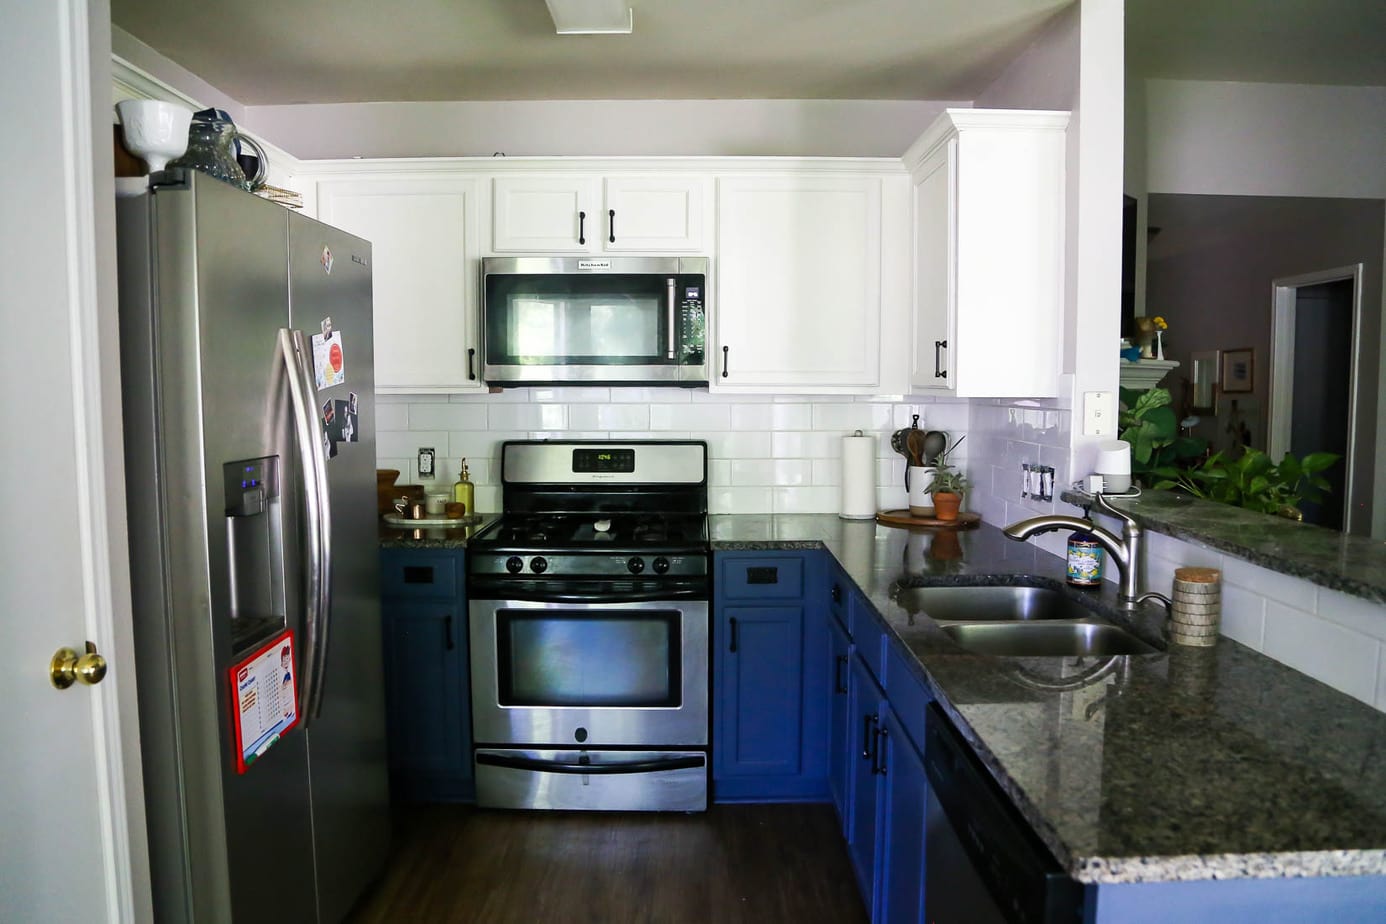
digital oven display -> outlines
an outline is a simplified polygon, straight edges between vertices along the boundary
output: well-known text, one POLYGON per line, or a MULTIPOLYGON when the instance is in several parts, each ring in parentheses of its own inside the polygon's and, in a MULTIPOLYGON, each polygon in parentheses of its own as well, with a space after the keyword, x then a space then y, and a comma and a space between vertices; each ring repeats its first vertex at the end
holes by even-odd
POLYGON ((576 473, 633 473, 635 469, 635 449, 598 449, 576 448, 573 451, 573 461, 572 470, 576 473))

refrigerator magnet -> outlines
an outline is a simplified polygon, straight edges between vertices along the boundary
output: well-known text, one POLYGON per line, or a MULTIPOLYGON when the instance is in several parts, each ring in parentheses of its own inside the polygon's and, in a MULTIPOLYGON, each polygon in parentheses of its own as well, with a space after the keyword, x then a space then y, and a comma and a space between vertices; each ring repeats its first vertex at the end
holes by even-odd
POLYGON ((286 628, 247 658, 233 665, 229 670, 234 723, 233 742, 237 773, 242 774, 299 721, 293 632, 286 628))
POLYGON ((343 334, 329 330, 325 333, 312 335, 311 339, 316 383, 319 390, 342 384, 345 380, 343 334))

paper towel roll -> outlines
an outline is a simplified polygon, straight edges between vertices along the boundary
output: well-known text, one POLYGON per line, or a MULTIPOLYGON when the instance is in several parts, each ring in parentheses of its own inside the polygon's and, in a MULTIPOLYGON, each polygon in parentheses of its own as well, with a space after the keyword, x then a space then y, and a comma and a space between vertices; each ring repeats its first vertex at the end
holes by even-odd
POLYGON ((876 514, 876 453, 877 443, 875 435, 863 435, 859 429, 855 435, 842 437, 841 498, 839 517, 846 519, 863 519, 874 518, 876 514))

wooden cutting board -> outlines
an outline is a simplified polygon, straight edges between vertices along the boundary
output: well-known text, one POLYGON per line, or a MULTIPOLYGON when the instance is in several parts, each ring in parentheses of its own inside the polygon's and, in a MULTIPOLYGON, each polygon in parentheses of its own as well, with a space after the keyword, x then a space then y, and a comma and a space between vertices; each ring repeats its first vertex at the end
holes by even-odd
POLYGON ((907 508, 881 511, 876 516, 877 522, 887 526, 911 528, 952 528, 961 529, 976 526, 981 520, 980 514, 969 512, 960 512, 956 520, 941 520, 934 517, 913 516, 907 508))

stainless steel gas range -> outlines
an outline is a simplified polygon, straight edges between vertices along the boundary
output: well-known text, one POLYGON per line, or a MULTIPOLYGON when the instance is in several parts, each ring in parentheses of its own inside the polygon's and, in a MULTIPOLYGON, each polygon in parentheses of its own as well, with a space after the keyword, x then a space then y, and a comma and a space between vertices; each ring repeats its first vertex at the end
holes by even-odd
POLYGON ((705 811, 708 791, 710 550, 707 533, 707 449, 701 441, 513 441, 502 446, 503 517, 469 543, 467 552, 473 720, 478 805, 538 809, 705 811))

